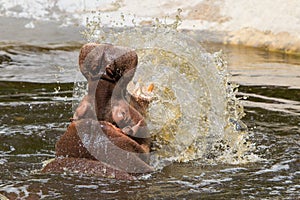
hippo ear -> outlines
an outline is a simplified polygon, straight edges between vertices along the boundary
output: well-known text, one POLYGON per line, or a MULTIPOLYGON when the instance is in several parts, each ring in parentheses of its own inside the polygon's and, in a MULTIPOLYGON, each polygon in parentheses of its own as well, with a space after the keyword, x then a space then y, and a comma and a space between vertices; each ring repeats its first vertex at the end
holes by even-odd
POLYGON ((113 78, 114 76, 114 71, 112 66, 111 65, 107 65, 105 69, 106 70, 106 74, 110 77, 113 78))

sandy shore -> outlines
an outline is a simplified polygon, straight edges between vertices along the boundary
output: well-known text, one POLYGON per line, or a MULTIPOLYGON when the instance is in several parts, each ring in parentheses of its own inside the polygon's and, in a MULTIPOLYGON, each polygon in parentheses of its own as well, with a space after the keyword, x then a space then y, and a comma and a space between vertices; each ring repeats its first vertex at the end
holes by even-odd
POLYGON ((23 0, 22 3, 15 1, 0 0, 0 17, 9 17, 26 19, 28 22, 24 24, 23 29, 36 29, 42 21, 55 22, 59 28, 86 25, 86 18, 90 19, 96 16, 101 16, 102 23, 107 25, 114 26, 150 25, 154 23, 157 18, 168 23, 174 22, 180 10, 181 25, 177 29, 192 30, 210 33, 212 36, 206 38, 208 41, 262 48, 273 51, 277 51, 300 54, 300 4, 299 0, 266 0, 262 1, 258 0, 217 0, 213 1, 209 0, 187 0, 183 1, 177 0, 146 0, 142 1, 134 0, 103 0, 99 1, 95 0, 76 1, 68 0, 61 1, 47 0, 23 0))

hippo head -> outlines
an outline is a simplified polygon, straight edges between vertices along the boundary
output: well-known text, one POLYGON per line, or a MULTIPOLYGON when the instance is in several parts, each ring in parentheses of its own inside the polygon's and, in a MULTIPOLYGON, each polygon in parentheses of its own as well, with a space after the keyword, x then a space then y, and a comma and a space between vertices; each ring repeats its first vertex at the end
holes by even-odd
POLYGON ((137 66, 138 58, 135 52, 129 48, 110 45, 111 44, 104 44, 88 43, 82 47, 79 57, 79 63, 80 69, 82 73, 88 81, 92 80, 96 80, 103 79, 112 82, 117 83, 122 77, 122 82, 126 85, 132 78, 135 72, 136 66, 137 66))

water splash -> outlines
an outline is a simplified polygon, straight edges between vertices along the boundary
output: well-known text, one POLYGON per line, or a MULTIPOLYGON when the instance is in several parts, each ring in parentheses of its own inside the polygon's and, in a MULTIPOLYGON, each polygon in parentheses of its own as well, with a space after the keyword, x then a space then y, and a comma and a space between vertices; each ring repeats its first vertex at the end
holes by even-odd
MULTIPOLYGON (((148 109, 146 119, 153 141, 151 157, 151 165, 157 168, 161 168, 175 161, 184 162, 196 159, 209 159, 231 163, 247 162, 252 145, 247 140, 247 128, 241 120, 244 114, 243 108, 235 95, 237 91, 237 86, 228 82, 227 64, 222 57, 222 52, 211 54, 206 52, 201 45, 188 36, 177 31, 177 27, 181 20, 179 10, 177 20, 170 24, 155 19, 151 26, 139 27, 133 23, 133 27, 102 27, 100 15, 88 22, 87 28, 83 33, 88 42, 110 43, 121 46, 126 46, 136 50, 139 60, 137 71, 132 81, 132 86, 141 83, 145 85, 155 84, 154 98, 148 109)), ((86 92, 86 85, 77 82, 74 89, 76 97, 80 97, 80 91, 86 92)), ((129 87, 129 92, 134 92, 129 87)))

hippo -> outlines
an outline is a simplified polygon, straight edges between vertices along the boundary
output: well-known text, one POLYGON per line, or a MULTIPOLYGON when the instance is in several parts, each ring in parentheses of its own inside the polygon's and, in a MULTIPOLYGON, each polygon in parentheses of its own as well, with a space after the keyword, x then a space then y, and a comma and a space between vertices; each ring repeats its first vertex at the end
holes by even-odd
POLYGON ((148 106, 150 102, 149 101, 130 94, 127 90, 127 86, 134 76, 138 61, 136 52, 128 48, 107 44, 87 43, 81 48, 79 56, 79 67, 81 72, 88 82, 88 90, 76 110, 66 131, 60 138, 55 145, 56 157, 42 169, 42 173, 61 173, 66 171, 82 173, 104 177, 113 177, 117 179, 125 179, 130 180, 135 179, 138 175, 151 172, 154 170, 149 164, 149 159, 151 143, 150 135, 144 117, 148 106))

